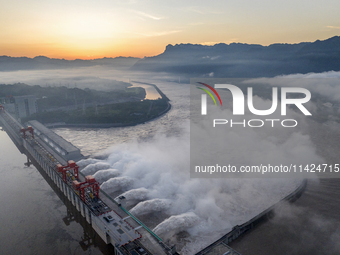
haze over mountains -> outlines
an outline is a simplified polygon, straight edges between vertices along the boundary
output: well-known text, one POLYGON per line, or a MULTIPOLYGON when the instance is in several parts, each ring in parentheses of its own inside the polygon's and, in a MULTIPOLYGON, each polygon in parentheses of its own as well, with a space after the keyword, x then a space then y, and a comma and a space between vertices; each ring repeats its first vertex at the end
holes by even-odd
POLYGON ((0 56, 0 71, 28 70, 41 69, 54 69, 92 66, 99 65, 111 67, 115 69, 119 68, 139 71, 162 72, 166 72, 186 76, 207 77, 211 76, 218 77, 270 77, 284 74, 335 71, 340 71, 340 37, 336 36, 323 41, 318 40, 314 42, 304 42, 297 44, 274 44, 267 46, 252 44, 233 43, 229 44, 220 43, 213 46, 185 44, 168 45, 163 53, 153 57, 146 57, 142 59, 134 58, 130 57, 106 58, 90 60, 79 60, 52 59, 41 56, 33 58, 21 57, 17 58, 5 56, 0 56))
POLYGON ((79 59, 73 60, 57 59, 53 59, 43 56, 39 56, 32 58, 24 57, 20 57, 0 56, 0 71, 30 70, 56 69, 72 68, 79 67, 95 66, 98 65, 111 66, 116 69, 121 68, 128 68, 134 65, 140 58, 128 57, 105 58, 90 60, 85 60, 79 59))

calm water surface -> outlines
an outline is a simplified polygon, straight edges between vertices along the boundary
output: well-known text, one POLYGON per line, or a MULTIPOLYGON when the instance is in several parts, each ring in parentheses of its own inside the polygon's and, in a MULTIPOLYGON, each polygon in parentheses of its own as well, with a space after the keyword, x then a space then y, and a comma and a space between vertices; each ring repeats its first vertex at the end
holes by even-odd
POLYGON ((100 254, 110 254, 110 247, 107 247, 85 222, 77 211, 68 203, 68 208, 63 202, 64 196, 57 190, 55 185, 50 186, 41 174, 34 166, 27 167, 23 166, 27 159, 25 155, 22 155, 4 131, 0 131, 0 163, 1 161, 0 174, 2 178, 0 188, 0 254, 100 254), (87 243, 95 243, 93 245, 86 247, 87 243), (80 222, 84 225, 79 224, 76 222, 80 222))

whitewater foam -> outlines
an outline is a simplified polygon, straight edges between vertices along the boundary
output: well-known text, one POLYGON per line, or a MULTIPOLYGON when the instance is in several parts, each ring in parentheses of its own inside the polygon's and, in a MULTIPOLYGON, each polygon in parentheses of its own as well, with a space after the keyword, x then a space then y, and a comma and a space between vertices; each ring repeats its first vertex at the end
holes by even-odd
POLYGON ((108 169, 104 170, 100 170, 98 171, 93 175, 96 180, 100 183, 102 183, 112 178, 116 177, 120 175, 120 171, 116 169, 108 169))
POLYGON ((139 203, 129 211, 131 212, 131 213, 138 216, 138 215, 149 214, 147 213, 158 212, 163 211, 171 207, 171 201, 167 199, 159 199, 155 198, 157 199, 147 200, 139 203))

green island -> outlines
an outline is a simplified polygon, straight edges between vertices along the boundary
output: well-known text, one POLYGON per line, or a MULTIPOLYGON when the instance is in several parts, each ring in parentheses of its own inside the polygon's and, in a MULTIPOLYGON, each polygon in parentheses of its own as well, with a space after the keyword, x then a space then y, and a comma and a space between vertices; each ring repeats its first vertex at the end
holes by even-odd
POLYGON ((23 123, 34 119, 50 127, 115 127, 135 125, 149 121, 160 116, 170 110, 171 106, 167 97, 160 91, 158 87, 152 84, 159 93, 161 98, 154 100, 149 100, 145 99, 146 93, 144 89, 140 87, 131 87, 131 83, 117 82, 108 90, 96 90, 87 88, 83 89, 77 88, 69 88, 64 86, 50 87, 43 87, 38 85, 32 86, 20 83, 11 85, 0 84, 0 103, 4 104, 9 103, 17 96, 34 95, 36 98, 38 112, 20 119, 23 123))

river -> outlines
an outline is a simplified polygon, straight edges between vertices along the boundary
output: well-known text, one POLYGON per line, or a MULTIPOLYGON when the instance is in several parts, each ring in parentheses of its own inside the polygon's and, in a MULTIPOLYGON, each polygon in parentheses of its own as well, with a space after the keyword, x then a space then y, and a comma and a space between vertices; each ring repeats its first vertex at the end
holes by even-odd
MULTIPOLYGON (((0 254, 109 254, 113 251, 104 244, 86 224, 82 225, 76 222, 81 220, 78 215, 64 204, 35 167, 25 167, 26 157, 20 153, 8 137, 5 132, 0 132, 0 161, 3 165, 0 169, 2 180, 0 187, 0 200, 1 204, 0 215, 0 254), (94 243, 85 248, 85 240, 88 235, 93 238, 89 241, 94 243), (67 224, 67 219, 76 219, 67 224)), ((262 224, 243 237, 230 245, 244 255, 261 254, 339 254, 340 210, 340 187, 338 179, 331 180, 310 181, 306 191, 296 203, 285 205, 278 209, 274 218, 262 224)), ((188 131, 189 105, 188 85, 164 82, 156 85, 171 99, 172 108, 167 114, 147 123, 131 127, 102 129, 59 128, 54 131, 81 149, 85 155, 97 158, 109 162, 115 152, 120 151, 139 158, 143 156, 141 145, 148 149, 157 151, 162 150, 162 143, 167 153, 156 154, 163 158, 159 162, 173 166, 173 162, 167 162, 168 158, 163 156, 168 153, 180 157, 181 145, 186 144, 177 142, 189 138, 185 135, 188 131), (129 148, 134 146, 135 150, 129 148)), ((199 246, 202 240, 198 237, 192 238, 182 232, 176 238, 183 236, 186 241, 182 246, 199 246)), ((228 217, 241 220, 246 216, 238 212, 251 213, 252 208, 244 208, 240 210, 236 209, 236 214, 229 213, 228 217)), ((151 165, 147 159, 133 161, 139 164, 145 163, 145 168, 151 165)), ((241 201, 242 197, 235 198, 228 200, 234 206, 241 201)), ((210 231, 205 239, 213 235, 214 231, 201 224, 200 227, 210 231)), ((320 147, 322 143, 318 137, 312 137, 312 141, 320 147)), ((261 194, 275 199, 275 184, 271 194, 261 194)), ((210 218, 210 223, 215 225, 214 220, 225 218, 220 215, 216 218, 210 218)), ((188 231, 194 236, 196 229, 188 231)), ((155 219, 159 223, 165 219, 155 219)), ((193 200, 200 204, 202 200, 193 200)), ((232 227, 225 224, 225 229, 232 227)), ((183 186, 175 186, 182 190, 183 186)), ((334 149, 339 148, 335 144, 334 149)), ((161 184, 167 185, 165 181, 161 184)), ((328 140, 333 136, 329 135, 328 140)))

